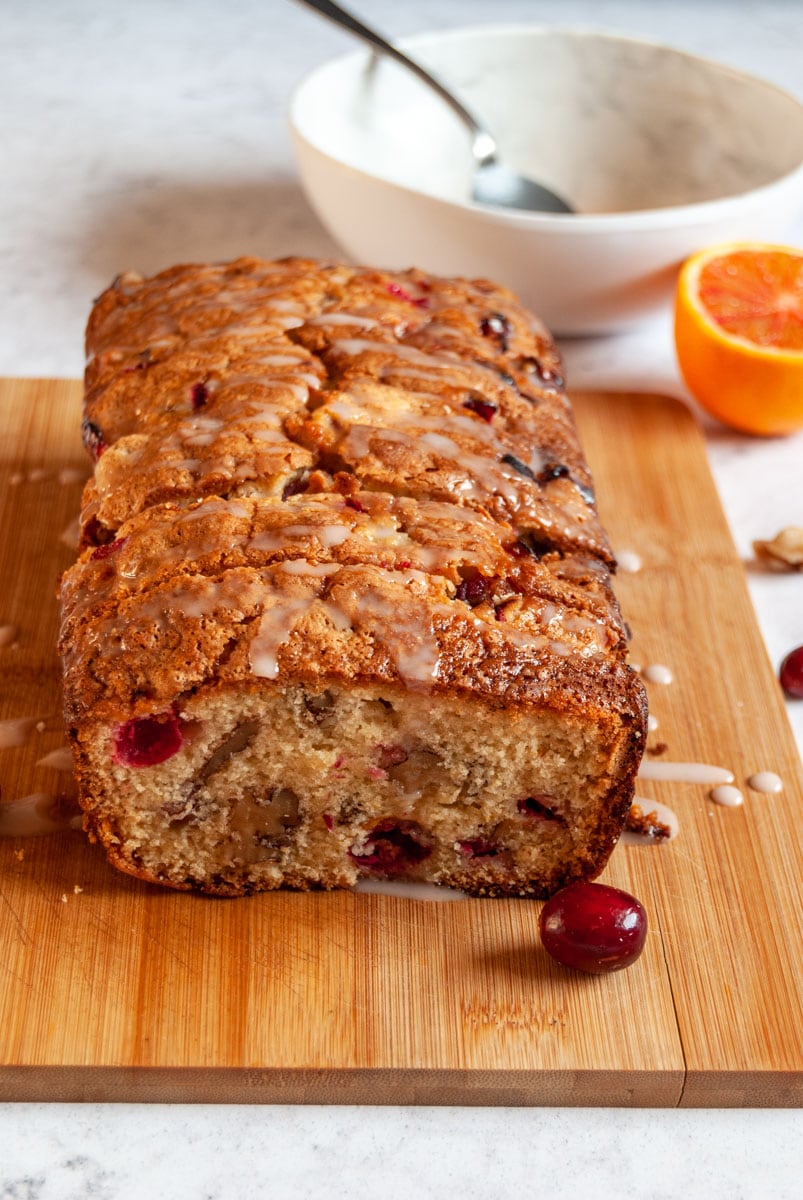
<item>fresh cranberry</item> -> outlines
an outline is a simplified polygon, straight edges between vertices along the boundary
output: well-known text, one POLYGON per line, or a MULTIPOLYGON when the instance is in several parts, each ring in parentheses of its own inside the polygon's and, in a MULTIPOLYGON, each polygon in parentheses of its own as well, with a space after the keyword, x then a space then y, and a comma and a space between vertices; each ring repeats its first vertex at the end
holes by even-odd
POLYGON ((493 421, 494 416, 498 410, 497 405, 478 396, 471 396, 463 403, 463 407, 472 411, 489 424, 493 421))
POLYGON ((552 798, 550 797, 538 797, 530 796, 519 800, 517 804, 519 812, 539 820, 545 820, 565 824, 564 820, 549 807, 544 801, 552 798))
POLYGON ((113 542, 98 546, 92 552, 90 556, 91 561, 105 559, 119 551, 127 541, 128 539, 125 537, 117 539, 113 542))
POLYGON ((497 856, 501 851, 499 845, 483 838, 477 838, 458 842, 459 849, 464 856, 470 859, 477 858, 489 858, 497 856))
POLYGON ((799 646, 791 651, 784 659, 779 670, 779 677, 782 688, 789 697, 797 699, 803 699, 803 646, 799 646))
POLYGON ((647 918, 644 908, 636 898, 621 890, 607 885, 577 881, 560 890, 545 903, 540 916, 540 928, 543 946, 551 956, 564 965, 593 974, 607 973, 630 966, 642 953, 647 931, 647 918))
POLYGON ((390 767, 401 764, 407 760, 409 756, 408 752, 402 745, 396 744, 380 744, 378 747, 378 761, 379 767, 386 771, 390 767))
POLYGON ((456 598, 466 603, 474 608, 487 599, 493 587, 494 579, 479 574, 462 581, 456 588, 456 598))
POLYGON ((493 313, 481 320, 480 325, 480 331, 483 336, 496 338, 500 348, 504 353, 508 347, 508 340, 511 330, 510 322, 502 313, 493 313))
POLYGON ((418 298, 413 297, 407 290, 397 283, 392 282, 387 285, 387 291, 393 296, 403 300, 418 307, 425 308, 429 306, 429 300, 426 296, 418 298))
POLYGON ((205 406, 208 400, 209 396, 208 388, 205 382, 198 382, 193 385, 190 390, 190 399, 193 410, 197 411, 205 406))
POLYGON ((126 766, 141 768, 157 765, 172 757, 181 749, 183 738, 179 720, 171 714, 131 719, 118 727, 114 736, 114 749, 116 761, 126 766))
POLYGON ((349 851, 352 861, 362 869, 389 875, 401 873, 418 864, 430 855, 432 849, 422 840, 420 827, 413 822, 405 821, 397 822, 391 819, 385 819, 377 824, 367 837, 368 853, 358 854, 353 850, 349 851))
POLYGON ((107 448, 101 431, 98 426, 89 420, 85 419, 82 423, 81 430, 84 446, 96 462, 107 448))
POLYGON ((296 477, 288 482, 284 487, 282 491, 282 500, 286 500, 293 495, 303 494, 307 490, 308 484, 307 478, 303 475, 296 477))

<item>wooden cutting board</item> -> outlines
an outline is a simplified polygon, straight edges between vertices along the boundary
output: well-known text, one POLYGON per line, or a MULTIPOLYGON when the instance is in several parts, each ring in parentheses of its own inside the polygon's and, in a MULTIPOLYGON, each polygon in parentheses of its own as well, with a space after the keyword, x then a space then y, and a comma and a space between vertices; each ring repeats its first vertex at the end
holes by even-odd
MULTIPOLYGON (((0 1099, 495 1105, 784 1106, 800 1103, 803 1021, 801 998, 801 765, 694 422, 679 402, 656 396, 588 394, 575 398, 578 418, 614 546, 641 554, 643 570, 619 577, 618 594, 634 631, 633 660, 669 664, 676 682, 648 687, 665 759, 726 765, 740 784, 757 769, 775 770, 784 780, 784 793, 769 797, 746 789, 742 808, 718 808, 699 784, 642 782, 638 791, 673 808, 681 834, 668 845, 618 847, 602 879, 639 895, 652 922, 645 952, 633 968, 607 977, 584 976, 558 967, 539 949, 537 902, 492 900, 439 903, 361 894, 274 894, 227 902, 161 890, 117 874, 78 831, 35 837, 0 837, 0 1099)), ((72 776, 40 761, 61 746, 56 579, 71 559, 70 533, 86 468, 78 437, 80 386, 73 381, 0 382, 0 642, 0 706, 0 719, 29 718, 17 731, 23 744, 0 749, 1 804, 35 793, 69 797, 72 776)))

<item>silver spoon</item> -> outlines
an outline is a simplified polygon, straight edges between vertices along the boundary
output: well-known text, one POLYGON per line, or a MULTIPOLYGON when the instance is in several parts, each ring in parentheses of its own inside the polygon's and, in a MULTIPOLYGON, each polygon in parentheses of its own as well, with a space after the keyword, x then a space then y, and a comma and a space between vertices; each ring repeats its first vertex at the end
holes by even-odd
POLYGON ((391 58, 408 69, 445 101, 470 132, 475 168, 471 198, 479 203, 541 212, 568 213, 574 211, 561 197, 545 187, 517 173, 499 161, 497 142, 474 116, 440 81, 373 30, 331 0, 298 0, 365 41, 375 50, 391 58))

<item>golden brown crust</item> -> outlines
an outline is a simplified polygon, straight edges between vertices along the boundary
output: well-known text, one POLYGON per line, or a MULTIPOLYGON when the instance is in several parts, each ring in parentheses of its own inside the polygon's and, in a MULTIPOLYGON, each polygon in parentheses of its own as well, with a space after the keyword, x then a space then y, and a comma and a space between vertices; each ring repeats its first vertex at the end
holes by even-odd
POLYGON ((488 512, 538 540, 585 549, 612 563, 611 552, 590 500, 591 483, 563 391, 558 354, 542 327, 507 291, 484 282, 434 279, 416 271, 388 274, 294 259, 275 265, 247 259, 221 267, 179 267, 147 281, 124 275, 99 300, 88 323, 85 428, 90 447, 103 452, 85 498, 84 523, 88 542, 110 541, 123 521, 162 499, 204 495, 279 494, 313 463, 331 475, 345 468, 363 488, 457 503, 488 512))
MULTIPOLYGON (((83 554, 63 580, 61 648, 65 665, 65 701, 88 826, 118 866, 141 877, 224 895, 273 886, 340 886, 371 860, 375 836, 384 855, 411 853, 411 867, 478 894, 542 895, 601 869, 622 828, 645 735, 644 690, 625 662, 624 626, 609 583, 613 556, 596 514, 592 486, 563 390, 559 356, 545 329, 510 293, 486 281, 444 280, 416 271, 390 273, 294 258, 273 263, 248 258, 217 266, 178 266, 149 280, 124 274, 98 299, 88 323, 84 436, 97 467, 84 496, 83 554), (194 785, 166 767, 172 806, 193 829, 203 808, 206 833, 190 834, 173 817, 139 813, 136 838, 131 806, 144 775, 121 760, 115 739, 136 720, 174 721, 182 745, 186 728, 203 727, 214 762, 215 696, 273 710, 277 690, 291 685, 317 704, 323 694, 360 730, 348 697, 360 693, 375 739, 351 756, 361 764, 336 811, 346 814, 350 786, 360 792, 360 818, 337 816, 343 867, 325 839, 330 815, 313 771, 291 828, 264 832, 280 779, 268 764, 256 835, 221 783, 194 785), (445 832, 433 842, 421 798, 402 792, 401 812, 416 808, 415 834, 382 831, 381 816, 396 794, 374 755, 388 728, 405 727, 422 694, 456 720, 479 707, 501 747, 506 722, 526 741, 552 729, 588 777, 588 812, 572 796, 557 755, 539 856, 524 841, 523 791, 551 788, 549 773, 523 767, 504 779, 512 800, 469 800, 480 776, 450 761, 446 733, 435 749, 407 731, 400 754, 438 759, 443 801, 426 811, 445 832), (147 854, 163 825, 190 864, 194 836, 242 848, 231 870, 191 869, 147 854), (360 782, 366 773, 378 783, 376 802, 360 782), (329 864, 316 875, 317 853, 329 864)), ((309 739, 311 762, 329 746, 325 732, 309 739)), ((486 755, 481 786, 493 792, 494 767, 486 755)))

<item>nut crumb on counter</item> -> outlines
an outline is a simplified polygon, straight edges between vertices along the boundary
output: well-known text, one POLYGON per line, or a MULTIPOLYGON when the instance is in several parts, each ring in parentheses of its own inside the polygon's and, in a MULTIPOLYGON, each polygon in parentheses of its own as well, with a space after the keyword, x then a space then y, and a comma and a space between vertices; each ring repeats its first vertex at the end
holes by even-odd
POLYGON ((803 571, 803 527, 791 526, 783 529, 772 540, 753 540, 753 548, 758 560, 773 571, 803 571))

